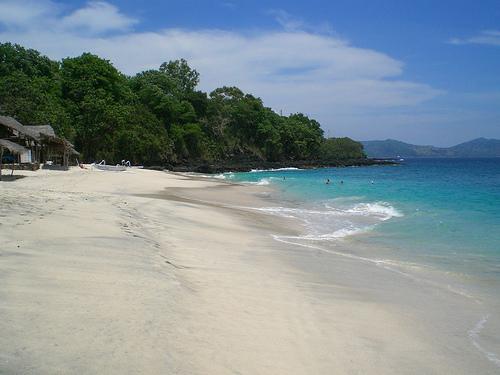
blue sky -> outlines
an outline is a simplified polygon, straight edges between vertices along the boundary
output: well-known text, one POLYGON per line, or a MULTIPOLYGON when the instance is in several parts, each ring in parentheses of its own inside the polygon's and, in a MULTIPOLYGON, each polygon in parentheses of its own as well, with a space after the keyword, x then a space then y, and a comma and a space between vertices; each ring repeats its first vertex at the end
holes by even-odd
POLYGON ((202 74, 201 88, 208 91, 225 84, 234 85, 263 98, 267 105, 287 113, 300 111, 317 118, 331 136, 349 136, 360 140, 394 138, 414 143, 447 146, 477 137, 500 138, 500 1, 356 1, 243 1, 239 0, 175 1, 114 1, 0 0, 0 41, 18 42, 57 59, 90 51, 111 60, 117 68, 129 74, 158 66, 164 61, 184 57, 202 74))

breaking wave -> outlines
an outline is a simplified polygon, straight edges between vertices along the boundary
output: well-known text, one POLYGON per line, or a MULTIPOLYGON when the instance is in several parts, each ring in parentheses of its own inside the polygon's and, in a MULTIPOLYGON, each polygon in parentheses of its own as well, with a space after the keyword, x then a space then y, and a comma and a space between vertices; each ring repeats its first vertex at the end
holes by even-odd
POLYGON ((265 172, 284 171, 295 170, 299 170, 299 168, 293 167, 288 167, 286 168, 268 169, 252 169, 250 172, 250 173, 265 172))
POLYGON ((257 181, 250 181, 245 182, 245 184, 262 186, 265 185, 270 185, 272 182, 272 180, 278 180, 278 178, 274 177, 265 177, 267 178, 262 178, 257 181))
POLYGON ((368 232, 374 229, 377 224, 392 218, 405 216, 401 212, 386 202, 356 203, 345 206, 335 206, 333 201, 327 201, 313 207, 301 208, 303 207, 272 207, 256 208, 256 210, 281 217, 298 219, 303 223, 306 229, 306 234, 294 238, 315 241, 323 241, 336 240, 354 235, 368 232))
POLYGON ((346 211, 348 213, 364 215, 371 215, 376 216, 380 218, 385 221, 394 217, 400 217, 405 216, 387 202, 376 202, 374 203, 362 203, 356 204, 353 208, 346 211))

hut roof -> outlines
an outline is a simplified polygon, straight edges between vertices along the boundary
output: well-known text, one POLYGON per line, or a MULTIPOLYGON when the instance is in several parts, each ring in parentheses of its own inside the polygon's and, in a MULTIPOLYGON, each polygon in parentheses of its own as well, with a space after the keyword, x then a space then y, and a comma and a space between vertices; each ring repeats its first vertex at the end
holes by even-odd
POLYGON ((43 135, 49 137, 56 137, 56 135, 54 129, 49 125, 25 125, 24 128, 29 130, 31 132, 38 135, 38 140, 42 134, 43 135))
POLYGON ((79 155, 81 154, 77 151, 76 150, 73 144, 64 138, 63 139, 65 146, 70 153, 74 155, 79 155))
MULTIPOLYGON (((79 153, 75 150, 74 145, 64 138, 56 136, 54 129, 49 125, 35 125, 25 126, 20 123, 12 117, 4 116, 0 116, 0 124, 17 132, 33 139, 38 142, 47 141, 59 144, 66 148, 67 151, 75 155, 79 155, 79 153)), ((9 148, 6 145, 5 148, 9 148)), ((13 144, 13 142, 8 142, 13 144)), ((15 145, 21 147, 23 146, 15 145)), ((24 149, 21 153, 25 151, 24 149)))
POLYGON ((0 148, 4 148, 15 154, 23 154, 23 153, 28 151, 28 149, 20 145, 5 139, 0 139, 0 148))
POLYGON ((80 155, 75 149, 73 144, 63 137, 56 136, 54 129, 49 125, 31 125, 27 126, 23 126, 31 132, 37 135, 37 140, 40 141, 44 140, 64 146, 71 154, 80 155))
POLYGON ((81 155, 80 153, 73 148, 70 148, 69 151, 72 155, 78 156, 81 155))
POLYGON ((4 116, 0 116, 0 125, 2 125, 8 128, 16 131, 20 134, 28 136, 28 137, 36 139, 36 134, 13 118, 12 117, 4 116))
MULTIPOLYGON (((80 153, 79 152, 75 150, 74 145, 66 139, 62 137, 52 136, 47 134, 43 132, 40 132, 39 137, 37 138, 39 141, 43 141, 59 145, 65 148, 64 149, 71 154, 76 155, 80 155, 80 153)), ((35 126, 33 127, 37 127, 39 126, 35 126)))

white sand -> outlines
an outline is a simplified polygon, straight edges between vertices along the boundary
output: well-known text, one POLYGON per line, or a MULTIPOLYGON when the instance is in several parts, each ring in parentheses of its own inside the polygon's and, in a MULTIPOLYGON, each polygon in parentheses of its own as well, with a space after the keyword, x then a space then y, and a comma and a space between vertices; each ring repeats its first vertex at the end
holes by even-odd
MULTIPOLYGON (((75 169, 68 172, 25 172, 29 177, 12 182, 0 182, 0 373, 15 374, 332 374, 470 373, 475 367, 470 354, 463 356, 461 344, 449 345, 433 338, 427 327, 415 320, 412 310, 372 298, 365 287, 323 280, 293 265, 293 260, 323 263, 319 255, 273 241, 269 234, 275 231, 294 230, 288 223, 247 211, 190 201, 194 196, 206 201, 219 194, 219 202, 249 204, 255 197, 241 188, 154 171, 103 172, 75 169)), ((331 272, 358 280, 361 265, 353 266, 353 261, 339 258, 331 272)), ((485 365, 483 373, 491 369, 485 365)))

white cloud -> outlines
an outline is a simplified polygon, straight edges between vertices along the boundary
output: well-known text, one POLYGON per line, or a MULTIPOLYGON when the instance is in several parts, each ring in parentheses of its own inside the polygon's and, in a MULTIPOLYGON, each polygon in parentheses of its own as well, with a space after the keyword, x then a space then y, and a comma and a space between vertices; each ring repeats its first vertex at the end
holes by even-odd
POLYGON ((332 27, 329 23, 324 22, 322 23, 310 24, 304 21, 303 19, 296 17, 282 9, 273 9, 266 12, 275 18, 276 22, 282 26, 285 31, 307 31, 317 33, 329 34, 333 35, 334 31, 332 27))
POLYGON ((479 44, 496 46, 500 46, 500 31, 496 30, 485 30, 476 35, 471 37, 465 38, 453 38, 448 42, 456 45, 471 44, 479 44))
MULTIPOLYGON (((439 95, 443 92, 425 84, 407 81, 401 78, 404 67, 403 63, 383 53, 369 49, 356 47, 347 41, 329 33, 322 33, 301 29, 299 22, 280 30, 270 30, 250 33, 218 30, 198 30, 166 29, 152 32, 127 31, 136 21, 124 15, 115 7, 105 2, 93 2, 66 15, 55 3, 45 2, 45 7, 31 13, 28 23, 24 18, 17 21, 14 28, 6 15, 0 17, 0 24, 5 28, 0 34, 0 42, 10 41, 38 50, 52 58, 59 59, 89 51, 112 61, 118 69, 128 74, 134 74, 145 69, 158 68, 161 63, 171 59, 186 58, 201 74, 201 88, 208 91, 223 85, 233 85, 263 98, 266 104, 285 113, 302 112, 317 117, 326 128, 333 123, 364 110, 380 110, 404 106, 415 106, 439 95)), ((11 14, 17 14, 25 7, 11 1, 11 14)), ((0 0, 0 11, 5 3, 0 0)))
POLYGON ((120 31, 127 30, 137 22, 135 19, 128 17, 120 12, 116 7, 108 3, 101 1, 92 1, 87 4, 86 7, 79 9, 69 15, 62 18, 61 23, 62 27, 67 29, 82 30, 94 33, 99 33, 109 31, 120 31))
POLYGON ((75 10, 66 14, 64 11, 66 7, 54 2, 50 0, 28 0, 24 1, 14 0, 0 0, 0 25, 2 25, 8 30, 25 32, 36 31, 58 33, 78 33, 92 35, 114 31, 126 31, 139 21, 121 13, 118 8, 113 5, 103 1, 90 1, 83 7, 75 10))
POLYGON ((39 0, 28 0, 21 2, 17 0, 0 0, 0 24, 10 28, 26 26, 35 23, 42 23, 45 17, 50 17, 58 11, 58 7, 53 3, 49 1, 39 0))
POLYGON ((303 20, 293 16, 284 10, 279 9, 277 10, 271 10, 267 13, 275 17, 276 21, 287 31, 295 31, 300 29, 304 29, 305 25, 303 20))

